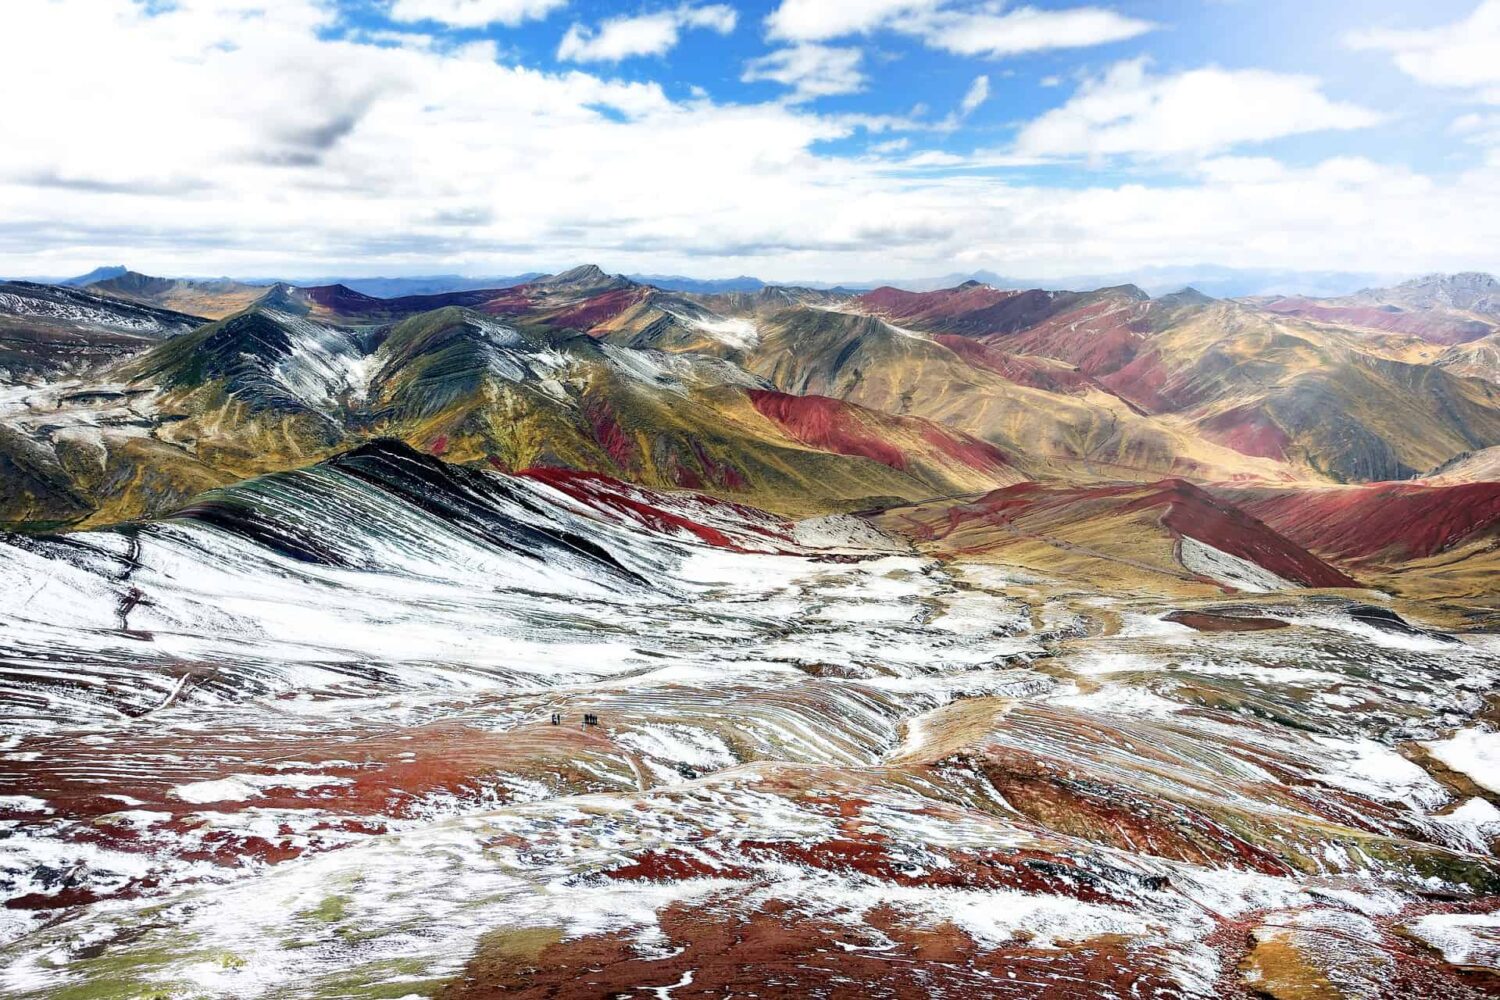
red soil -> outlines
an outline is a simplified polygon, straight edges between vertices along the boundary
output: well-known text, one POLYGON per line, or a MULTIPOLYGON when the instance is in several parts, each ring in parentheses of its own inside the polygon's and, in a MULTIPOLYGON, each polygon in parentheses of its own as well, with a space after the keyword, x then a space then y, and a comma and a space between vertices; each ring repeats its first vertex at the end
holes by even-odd
POLYGON ((552 317, 551 325, 561 328, 568 328, 588 332, 598 325, 619 315, 637 303, 649 290, 641 286, 608 291, 592 297, 552 317))
POLYGON ((1319 559, 1303 548, 1238 508, 1222 503, 1203 490, 1183 480, 1166 480, 1157 485, 1157 492, 1126 505, 1125 511, 1148 507, 1165 507, 1162 522, 1180 536, 1188 536, 1227 553, 1252 562, 1287 580, 1313 587, 1359 587, 1358 582, 1319 559))
POLYGON ((593 430, 595 439, 618 468, 625 471, 631 471, 637 467, 637 445, 632 436, 623 429, 607 404, 594 403, 585 407, 585 414, 593 430))
POLYGON ((1289 623, 1276 619, 1254 616, 1224 615, 1208 612, 1186 611, 1175 611, 1165 616, 1165 620, 1184 625, 1201 632, 1238 632, 1272 630, 1288 627, 1289 623))
POLYGON ((971 366, 995 373, 1019 385, 1055 392, 1081 392, 1098 384, 1080 371, 1040 363, 1035 360, 1007 353, 987 344, 964 336, 952 334, 938 334, 933 337, 934 341, 951 350, 971 366))
POLYGON ((948 509, 948 535, 967 522, 1014 523, 1024 531, 1026 519, 1037 518, 1051 525, 1160 510, 1160 523, 1176 537, 1186 536, 1256 564, 1289 581, 1313 587, 1356 587, 1360 584, 1253 517, 1184 480, 1170 479, 1147 485, 1129 484, 1102 486, 1051 487, 1035 483, 1024 483, 996 490, 972 502, 948 509))
POLYGON ((305 293, 312 302, 339 315, 356 315, 385 309, 389 304, 384 300, 359 293, 341 284, 325 286, 318 286, 304 289, 305 293))
POLYGON ((918 418, 892 416, 875 412, 845 401, 818 395, 796 396, 768 390, 749 390, 748 394, 757 411, 775 423, 792 438, 810 447, 839 454, 869 458, 893 469, 906 470, 910 460, 900 446, 889 441, 890 436, 914 436, 947 457, 975 470, 994 472, 1007 468, 1010 463, 1003 452, 981 440, 918 418))
POLYGON ((980 284, 966 284, 952 288, 928 292, 911 292, 889 287, 878 288, 859 297, 858 301, 864 308, 898 321, 919 318, 933 319, 960 315, 988 308, 1022 294, 1014 291, 999 290, 980 284))
POLYGON ((734 465, 721 462, 714 458, 699 441, 695 440, 690 443, 695 456, 712 482, 728 490, 740 491, 747 487, 748 483, 743 473, 734 465))
POLYGON ((1102 384, 1117 395, 1148 413, 1168 412, 1179 408, 1176 400, 1170 398, 1170 393, 1167 389, 1170 373, 1155 350, 1140 353, 1128 364, 1100 379, 1102 384))
POLYGON ((1432 343, 1448 346, 1471 342, 1494 332, 1494 327, 1479 321, 1433 311, 1412 311, 1376 306, 1343 306, 1323 304, 1309 299, 1293 297, 1273 301, 1262 306, 1269 312, 1294 316, 1316 322, 1358 327, 1414 336, 1432 343))
POLYGON ((1479 482, 1447 486, 1429 486, 1411 483, 1380 483, 1348 488, 1331 489, 1219 492, 1231 497, 1247 511, 1305 547, 1341 559, 1368 561, 1419 559, 1440 553, 1492 529, 1500 522, 1500 482, 1479 482))
POLYGON ((1134 360, 1144 343, 1144 337, 1137 327, 1149 304, 1110 295, 1049 317, 1028 329, 1002 339, 1006 347, 1020 353, 1034 354, 1060 359, 1075 365, 1086 375, 1098 377, 1118 371, 1134 360))
POLYGON ((823 396, 796 396, 765 390, 749 390, 749 396, 757 411, 777 424, 794 439, 811 447, 844 455, 865 457, 897 470, 905 470, 908 461, 900 448, 887 442, 871 430, 860 411, 845 401, 823 396))
MULTIPOLYGON (((589 1000, 632 996, 669 995, 676 1000, 705 997, 816 998, 823 1000, 866 1000, 885 998, 1032 1000, 1102 1000, 1127 996, 1179 1000, 1186 995, 1173 978, 1170 962, 1115 939, 1098 939, 1057 948, 1036 946, 1018 939, 986 951, 951 923, 920 929, 888 907, 869 913, 870 924, 885 938, 807 913, 787 903, 774 900, 749 913, 677 903, 661 911, 660 926, 671 945, 682 950, 668 957, 642 956, 631 932, 562 941, 528 957, 482 946, 462 974, 436 995, 440 1000, 565 997, 589 1000)), ((1232 988, 1224 998, 1242 998, 1247 994, 1232 988)))
MULTIPOLYGON (((408 727, 354 726, 324 734, 277 732, 270 735, 242 729, 143 733, 132 741, 132 753, 121 759, 111 749, 64 741, 49 743, 43 759, 25 764, 24 789, 45 801, 54 812, 10 813, 23 826, 56 826, 67 842, 92 844, 114 851, 232 867, 280 863, 313 852, 337 848, 357 836, 386 833, 388 819, 418 815, 434 797, 464 800, 487 794, 492 802, 505 799, 492 777, 509 765, 534 766, 539 755, 556 761, 551 770, 564 770, 576 751, 576 735, 544 724, 500 734, 454 721, 408 727), (340 779, 306 789, 292 785, 261 787, 249 798, 195 803, 173 794, 179 785, 242 776, 273 777, 284 774, 269 761, 296 761, 290 772, 340 779), (248 820, 242 825, 232 818, 247 810, 282 810, 310 821, 267 830, 264 823, 248 820), (106 819, 127 809, 158 813, 145 826, 106 819), (127 806, 111 794, 127 794, 137 802, 127 806), (226 818, 206 825, 202 813, 226 818)), ((81 888, 11 898, 6 905, 15 909, 57 909, 85 902, 81 888)), ((129 898, 158 886, 161 872, 148 872, 108 891, 110 898, 129 898)))
POLYGON ((1200 425, 1209 439, 1246 455, 1283 460, 1291 443, 1290 437, 1260 407, 1249 405, 1229 410, 1208 419, 1200 425))

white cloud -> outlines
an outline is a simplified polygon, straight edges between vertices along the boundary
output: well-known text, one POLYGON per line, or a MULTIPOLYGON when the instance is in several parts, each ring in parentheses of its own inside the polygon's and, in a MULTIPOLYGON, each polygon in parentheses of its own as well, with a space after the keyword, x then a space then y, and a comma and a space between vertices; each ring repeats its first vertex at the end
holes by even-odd
POLYGON ((980 75, 974 79, 962 98, 958 106, 940 122, 933 126, 937 131, 952 131, 956 130, 980 107, 990 98, 990 79, 988 75, 980 75))
POLYGON ((964 117, 971 114, 987 101, 990 95, 990 81, 988 75, 979 75, 972 83, 961 102, 960 112, 964 117))
POLYGON ((784 0, 767 19, 768 34, 773 38, 801 41, 820 41, 883 29, 916 36, 932 47, 963 55, 999 57, 1052 49, 1084 47, 1131 39, 1154 29, 1153 23, 1095 6, 1050 10, 1027 6, 1009 10, 994 0, 963 8, 947 0, 784 0))
POLYGON ((390 17, 395 21, 412 22, 430 20, 455 27, 468 28, 479 27, 495 23, 513 26, 528 20, 544 18, 553 11, 566 5, 569 0, 395 0, 390 9, 390 17))
POLYGON ((913 29, 931 46, 961 55, 1000 57, 1045 50, 1086 47, 1126 40, 1145 34, 1155 27, 1151 22, 1122 15, 1108 9, 1092 7, 1052 10, 1024 7, 1002 13, 997 12, 992 9, 966 13, 941 12, 923 24, 914 25, 913 29))
POLYGON ((1418 81, 1433 86, 1474 90, 1475 98, 1500 105, 1500 0, 1483 0, 1465 20, 1436 28, 1412 30, 1375 29, 1356 32, 1345 40, 1355 49, 1389 51, 1401 70, 1418 81))
POLYGON ((1381 116, 1371 110, 1325 97, 1317 78, 1258 70, 1232 70, 1210 67, 1164 76, 1152 76, 1144 59, 1116 63, 1104 75, 1085 81, 1068 102, 1025 125, 1016 139, 1015 152, 1023 156, 1049 157, 1130 155, 1144 157, 1203 155, 1245 143, 1261 142, 1305 132, 1366 127, 1379 123, 1381 116))
POLYGON ((1500 162, 1438 179, 1365 160, 1337 159, 1299 170, 1265 158, 1215 157, 1169 183, 1020 183, 997 174, 995 161, 897 147, 833 156, 828 143, 885 128, 879 141, 899 141, 909 122, 822 115, 786 102, 726 106, 702 96, 674 102, 656 85, 605 80, 586 72, 547 73, 496 63, 492 47, 390 47, 326 37, 333 16, 320 0, 183 0, 153 17, 132 0, 9 0, 0 41, 0 92, 29 95, 9 105, 0 157, 0 274, 75 273, 116 259, 155 273, 303 276, 330 273, 512 273, 594 260, 611 270, 840 280, 978 269, 1030 275, 1108 271, 1206 260, 1234 266, 1398 271, 1500 269, 1492 221, 1500 216, 1500 162), (140 125, 170 122, 170 135, 140 125))
POLYGON ((709 29, 723 35, 731 33, 737 24, 737 14, 734 8, 721 4, 699 7, 687 5, 647 14, 611 18, 602 22, 597 29, 591 30, 576 23, 569 28, 557 50, 559 60, 617 62, 630 57, 664 54, 677 45, 681 31, 693 28, 709 29))
POLYGON ((828 46, 813 44, 802 44, 777 50, 747 62, 741 78, 744 82, 771 81, 793 88, 795 98, 799 100, 856 92, 862 89, 866 79, 861 69, 863 54, 858 48, 828 46))
POLYGON ((822 41, 868 31, 884 25, 897 16, 917 14, 936 8, 943 0, 783 0, 766 19, 767 31, 771 38, 798 42, 822 41))

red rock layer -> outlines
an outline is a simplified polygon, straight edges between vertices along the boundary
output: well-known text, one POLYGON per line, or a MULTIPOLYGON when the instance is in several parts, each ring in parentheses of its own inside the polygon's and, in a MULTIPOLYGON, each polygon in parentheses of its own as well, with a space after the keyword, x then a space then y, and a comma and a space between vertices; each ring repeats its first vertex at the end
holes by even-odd
POLYGON ((1050 525, 1160 510, 1160 523, 1176 537, 1186 536, 1260 566, 1289 581, 1312 587, 1358 587, 1357 582, 1256 518, 1184 480, 1170 479, 1147 485, 1128 484, 1104 486, 1052 487, 1029 482, 996 490, 975 501, 949 511, 949 532, 968 521, 984 520, 1003 524, 1043 517, 1050 525))
POLYGON ((778 425, 788 436, 810 447, 834 453, 868 458, 894 469, 906 470, 912 457, 902 448, 902 441, 914 439, 924 442, 942 455, 972 469, 995 473, 1010 467, 1006 455, 994 446, 971 436, 919 418, 891 416, 830 397, 813 395, 798 396, 767 390, 749 390, 749 396, 757 411, 778 425))
POLYGON ((1500 483, 1482 482, 1447 486, 1428 486, 1406 483, 1381 483, 1353 488, 1267 491, 1231 495, 1249 512, 1299 544, 1336 558, 1364 561, 1419 559, 1435 555, 1493 528, 1500 522, 1500 483))

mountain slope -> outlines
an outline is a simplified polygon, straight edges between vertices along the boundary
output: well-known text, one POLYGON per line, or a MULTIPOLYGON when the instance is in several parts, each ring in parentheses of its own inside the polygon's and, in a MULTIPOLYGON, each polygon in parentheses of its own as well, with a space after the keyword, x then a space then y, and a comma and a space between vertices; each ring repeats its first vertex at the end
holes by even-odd
POLYGON ((1327 489, 1216 488, 1213 492, 1240 507, 1308 549, 1379 583, 1386 590, 1417 597, 1493 598, 1496 578, 1500 578, 1500 482, 1481 481, 1446 484, 1428 482, 1382 483, 1327 489))
POLYGON ((202 322, 197 316, 125 303, 84 290, 24 282, 0 282, 0 384, 79 373, 142 350, 157 341, 192 329, 202 322))
POLYGON ((1363 329, 1410 334, 1439 345, 1461 345, 1500 331, 1500 282, 1492 275, 1470 272, 1450 275, 1432 274, 1389 288, 1366 289, 1354 295, 1330 299, 1315 299, 1296 297, 1257 300, 1262 309, 1315 321, 1363 329))
MULTIPOLYGON (((318 298, 322 290, 276 289, 256 306, 157 345, 115 369, 114 403, 36 396, 9 420, 30 442, 12 458, 43 475, 26 493, 9 498, 3 516, 13 523, 98 522, 159 512, 186 490, 305 465, 377 436, 394 437, 452 460, 510 469, 549 466, 603 473, 658 487, 706 489, 785 511, 815 513, 985 488, 1016 480, 1018 473, 994 447, 928 421, 894 417, 826 399, 822 422, 807 423, 784 404, 770 405, 765 383, 724 358, 622 346, 534 318, 514 325, 490 313, 449 306, 383 324, 327 323, 327 305, 354 302, 368 318, 371 310, 355 300, 318 298), (142 475, 84 475, 66 455, 77 450, 83 426, 101 467, 115 468, 129 456, 142 475)), ((619 281, 584 269, 526 293, 551 299, 559 288, 619 289, 619 281)))
POLYGON ((1013 564, 1067 579, 1089 579, 1097 585, 1138 586, 1192 591, 1206 584, 1253 592, 1304 587, 1356 587, 1358 582, 1240 509, 1183 480, 1165 480, 1157 483, 1074 487, 1024 483, 972 498, 890 509, 875 520, 885 530, 911 537, 924 549, 948 557, 1013 564))
POLYGON ((746 365, 785 392, 833 396, 890 413, 919 416, 965 432, 999 448, 1030 475, 1128 476, 1173 474, 1222 479, 1249 476, 1273 479, 1283 474, 1274 463, 1247 456, 1211 442, 1178 423, 1145 416, 1080 373, 1056 369, 1054 361, 1017 356, 1012 366, 988 348, 954 350, 937 340, 877 317, 799 306, 762 320, 760 341, 746 365), (1048 390, 1061 385, 1066 393, 1048 390))
POLYGON ((242 310, 266 294, 266 287, 234 281, 228 278, 203 280, 162 278, 129 271, 93 282, 86 287, 93 293, 122 300, 186 313, 211 319, 219 319, 242 310))

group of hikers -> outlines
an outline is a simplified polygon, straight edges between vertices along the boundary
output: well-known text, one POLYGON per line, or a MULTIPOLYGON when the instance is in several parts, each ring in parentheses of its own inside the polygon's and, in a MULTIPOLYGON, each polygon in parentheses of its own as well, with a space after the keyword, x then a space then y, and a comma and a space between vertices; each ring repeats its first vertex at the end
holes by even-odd
MULTIPOLYGON (((586 726, 595 726, 599 724, 599 718, 597 714, 589 713, 584 713, 583 718, 583 724, 586 726)), ((559 712, 552 712, 550 721, 552 725, 560 725, 564 716, 559 712)))

